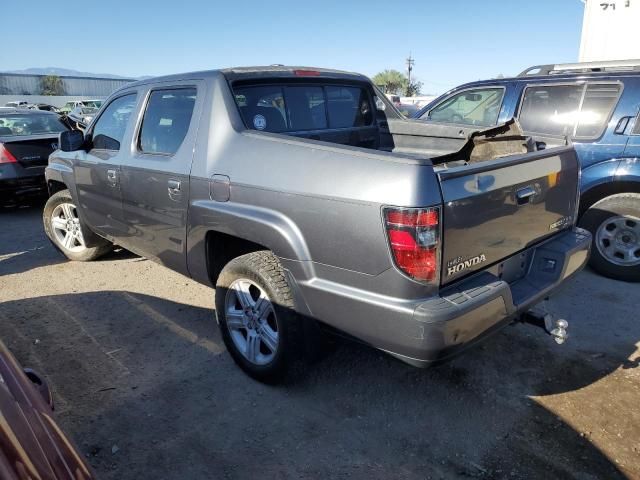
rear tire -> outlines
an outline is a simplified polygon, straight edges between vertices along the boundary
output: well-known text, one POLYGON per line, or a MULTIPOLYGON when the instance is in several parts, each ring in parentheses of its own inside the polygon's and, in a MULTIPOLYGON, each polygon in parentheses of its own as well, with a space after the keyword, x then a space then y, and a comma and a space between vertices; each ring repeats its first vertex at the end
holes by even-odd
POLYGON ((619 280, 633 282, 640 282, 640 194, 634 193, 622 193, 607 197, 595 203, 585 212, 579 222, 580 226, 590 231, 593 236, 591 255, 589 265, 596 271, 605 276, 619 280))
POLYGON ((262 382, 275 383, 289 377, 302 358, 303 346, 302 320, 295 310, 292 292, 280 263, 270 251, 258 251, 235 258, 224 267, 217 280, 215 296, 216 317, 226 346, 233 359, 248 375, 262 382))
POLYGON ((64 255, 71 260, 78 261, 91 261, 96 259, 112 250, 113 245, 106 240, 98 246, 89 247, 85 245, 80 227, 81 221, 78 216, 76 207, 68 189, 57 192, 49 198, 45 205, 43 213, 43 222, 45 233, 54 246, 64 255))

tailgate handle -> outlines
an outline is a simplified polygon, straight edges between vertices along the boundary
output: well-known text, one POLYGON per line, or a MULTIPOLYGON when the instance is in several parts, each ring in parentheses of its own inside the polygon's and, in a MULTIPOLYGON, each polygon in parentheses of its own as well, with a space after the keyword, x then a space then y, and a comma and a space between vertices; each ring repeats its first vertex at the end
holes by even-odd
POLYGON ((528 204, 530 200, 536 193, 535 189, 531 186, 527 186, 518 190, 516 193, 516 197, 517 205, 523 205, 528 204))

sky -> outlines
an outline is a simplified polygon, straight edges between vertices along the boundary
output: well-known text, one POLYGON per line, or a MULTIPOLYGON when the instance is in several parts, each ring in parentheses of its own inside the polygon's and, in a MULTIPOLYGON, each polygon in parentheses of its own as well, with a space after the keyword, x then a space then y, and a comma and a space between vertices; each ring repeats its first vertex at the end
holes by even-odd
POLYGON ((17 70, 33 67, 59 67, 89 72, 138 77, 238 66, 280 64, 325 67, 354 71, 371 76, 385 69, 406 70, 405 59, 411 54, 415 61, 413 76, 424 83, 423 93, 441 93, 464 82, 504 75, 515 75, 533 64, 577 62, 584 5, 580 0, 437 0, 399 1, 326 0, 321 2, 238 0, 234 1, 90 0, 69 3, 49 0, 9 1, 2 6, 3 18, 13 20, 2 23, 3 46, 0 50, 0 70, 17 70))

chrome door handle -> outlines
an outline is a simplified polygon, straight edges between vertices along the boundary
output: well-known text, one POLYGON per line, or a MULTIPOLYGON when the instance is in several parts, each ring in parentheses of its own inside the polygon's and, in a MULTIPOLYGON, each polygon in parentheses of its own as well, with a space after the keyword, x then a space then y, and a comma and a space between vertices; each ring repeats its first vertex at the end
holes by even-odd
POLYGON ((118 179, 117 176, 117 171, 115 170, 114 170, 111 169, 107 170, 107 179, 110 183, 115 184, 116 184, 118 179))
POLYGON ((180 194, 181 188, 181 182, 176 180, 168 180, 168 188, 169 194, 180 194))
POLYGON ((537 193, 533 186, 528 186, 523 188, 522 188, 516 192, 516 201, 518 205, 523 205, 529 202, 531 198, 537 193))

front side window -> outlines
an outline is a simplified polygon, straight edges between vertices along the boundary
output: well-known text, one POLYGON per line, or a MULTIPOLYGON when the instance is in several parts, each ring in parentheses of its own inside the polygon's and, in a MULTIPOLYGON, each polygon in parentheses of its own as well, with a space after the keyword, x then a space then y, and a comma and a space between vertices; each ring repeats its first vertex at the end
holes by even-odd
POLYGON ((119 150, 131 115, 135 107, 137 94, 132 93, 114 99, 105 109, 96 122, 92 132, 93 144, 93 148, 118 151, 119 150))
POLYGON ((585 84, 531 86, 525 89, 520 109, 519 118, 522 127, 526 132, 551 135, 566 136, 577 138, 594 138, 600 136, 604 129, 618 98, 621 86, 617 84, 603 84, 589 83, 585 84))
POLYGON ((282 132, 364 127, 373 124, 373 111, 369 96, 365 88, 354 86, 281 85, 256 86, 238 87, 234 89, 235 98, 247 128, 277 133, 282 132))
POLYGON ((197 91, 196 88, 181 88, 178 89, 155 90, 151 92, 142 122, 138 145, 141 152, 152 154, 175 154, 183 142, 189 129, 194 108, 197 91))
POLYGON ((464 125, 485 126, 496 126, 504 94, 504 88, 488 88, 482 89, 467 90, 454 95, 446 99, 426 113, 420 118, 442 123, 451 123, 464 125))
POLYGON ((60 120, 57 115, 41 114, 11 114, 0 116, 0 137, 5 136, 21 136, 47 134, 56 134, 68 129, 60 120))

